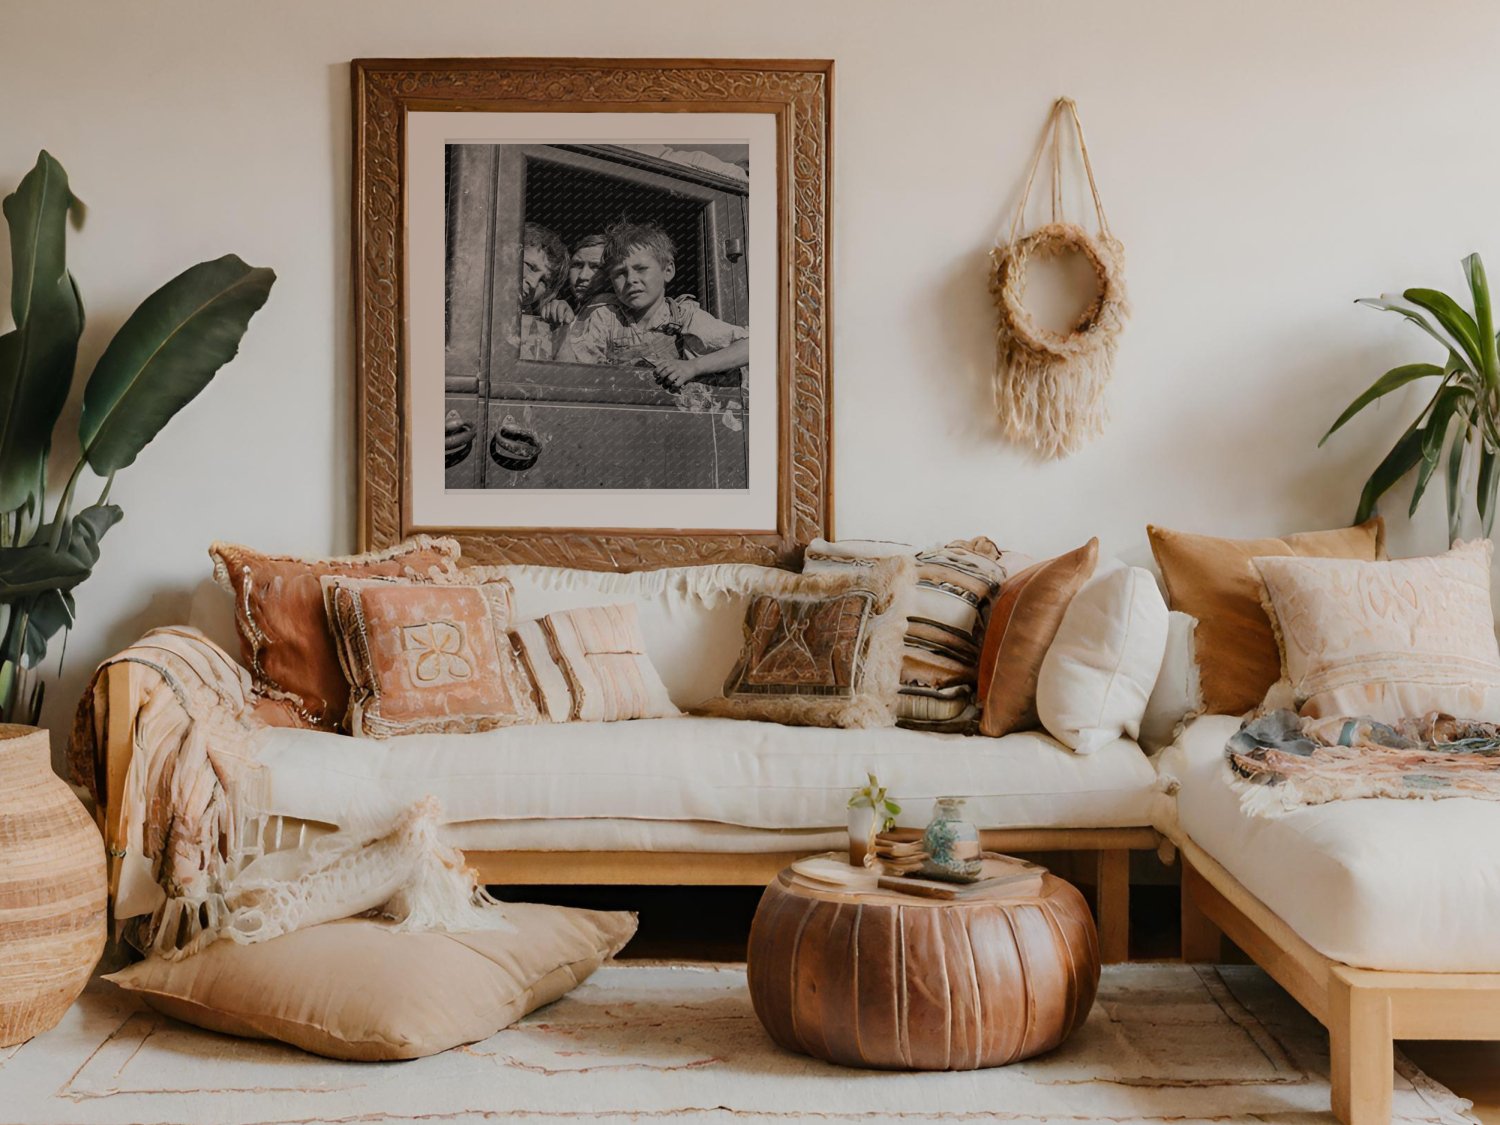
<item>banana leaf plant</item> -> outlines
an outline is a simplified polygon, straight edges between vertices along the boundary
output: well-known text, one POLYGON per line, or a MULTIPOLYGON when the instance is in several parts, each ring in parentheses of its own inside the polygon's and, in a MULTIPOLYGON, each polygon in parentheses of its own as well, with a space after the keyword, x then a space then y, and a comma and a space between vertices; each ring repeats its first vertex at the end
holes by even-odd
POLYGON ((67 221, 83 214, 61 165, 46 151, 2 205, 11 245, 13 329, 0 336, 0 721, 35 724, 42 706, 44 682, 32 671, 44 660, 50 641, 74 623, 74 591, 99 563, 101 539, 123 516, 120 506, 107 502, 116 472, 129 466, 175 414, 194 398, 235 354, 251 317, 266 301, 276 275, 268 268, 252 268, 232 254, 191 267, 148 296, 121 326, 94 365, 85 385, 77 434, 77 460, 48 515, 48 462, 60 416, 72 390, 85 313, 78 286, 66 266, 67 221), (74 511, 76 493, 85 467, 104 482, 98 499, 74 511))
POLYGON ((1361 495, 1354 522, 1362 522, 1375 513, 1379 499, 1410 471, 1417 473, 1408 513, 1413 516, 1438 466, 1444 466, 1449 542, 1457 540, 1471 489, 1484 534, 1490 536, 1496 513, 1496 497, 1500 482, 1500 422, 1500 362, 1492 307, 1485 271, 1478 253, 1462 259, 1473 312, 1443 292, 1419 287, 1356 302, 1403 316, 1440 344, 1448 356, 1443 364, 1421 363, 1401 365, 1385 373, 1349 405, 1318 444, 1322 443, 1368 405, 1409 384, 1424 379, 1438 380, 1432 395, 1368 479, 1361 495))

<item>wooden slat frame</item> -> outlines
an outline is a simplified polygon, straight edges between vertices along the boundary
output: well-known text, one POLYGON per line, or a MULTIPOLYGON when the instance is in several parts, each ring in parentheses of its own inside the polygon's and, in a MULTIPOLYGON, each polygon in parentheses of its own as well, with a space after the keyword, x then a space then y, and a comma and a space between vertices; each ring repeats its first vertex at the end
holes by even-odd
POLYGON ((1184 838, 1176 842, 1183 859, 1184 959, 1204 954, 1215 947, 1209 926, 1219 929, 1293 995, 1330 1033, 1332 1109, 1344 1125, 1386 1125, 1390 1122, 1394 1039, 1500 1039, 1500 973, 1451 973, 1383 971, 1354 968, 1320 954, 1196 843, 1184 838))

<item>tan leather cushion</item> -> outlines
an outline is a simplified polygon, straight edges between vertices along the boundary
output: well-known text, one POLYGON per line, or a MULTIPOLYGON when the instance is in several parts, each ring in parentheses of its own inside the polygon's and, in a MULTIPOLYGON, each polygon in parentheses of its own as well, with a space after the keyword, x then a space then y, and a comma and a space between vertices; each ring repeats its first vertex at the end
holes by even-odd
POLYGON ((416 733, 470 733, 539 720, 531 683, 517 661, 508 633, 512 615, 513 588, 506 579, 469 584, 421 582, 327 576, 322 579, 327 615, 350 691, 348 729, 356 736, 383 738, 416 733))
POLYGON ((321 1056, 366 1061, 418 1058, 489 1037, 529 1012, 566 994, 627 943, 637 927, 635 914, 516 903, 503 908, 517 932, 394 933, 390 923, 369 919, 351 919, 319 925, 258 944, 240 945, 224 938, 181 962, 149 958, 105 978, 142 996, 153 1009, 196 1026, 240 1037, 277 1039, 321 1056))
POLYGON ((232 595, 243 661, 252 673, 257 690, 290 704, 283 716, 318 729, 333 730, 342 724, 348 704, 348 688, 326 617, 320 578, 330 575, 357 577, 389 576, 418 578, 452 571, 460 549, 456 541, 419 536, 385 551, 324 559, 271 555, 242 546, 215 542, 210 548, 217 583, 232 595))
POLYGON ((1099 549, 1096 537, 1082 547, 1053 559, 1038 563, 1009 579, 1002 587, 994 605, 985 635, 978 676, 978 693, 981 701, 980 732, 993 738, 1038 726, 1036 691, 1041 665, 1073 597, 1094 572, 1099 549))
POLYGON ((1379 516, 1353 528, 1301 533, 1275 538, 1232 540, 1147 526, 1151 546, 1163 578, 1170 609, 1193 615, 1199 623, 1195 636, 1204 710, 1209 713, 1238 715, 1258 706, 1281 674, 1280 658, 1269 620, 1262 606, 1262 585, 1251 559, 1269 556, 1290 556, 1373 561, 1384 557, 1384 523, 1379 516))

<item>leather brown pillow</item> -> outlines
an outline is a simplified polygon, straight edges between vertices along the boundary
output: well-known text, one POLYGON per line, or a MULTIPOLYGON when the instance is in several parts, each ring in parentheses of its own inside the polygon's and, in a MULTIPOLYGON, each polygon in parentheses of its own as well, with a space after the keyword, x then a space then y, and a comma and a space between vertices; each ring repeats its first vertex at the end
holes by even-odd
POLYGON ((335 730, 342 724, 348 704, 348 688, 326 615, 321 581, 323 576, 424 578, 452 574, 460 551, 457 541, 419 536, 384 551, 324 559, 267 554, 242 546, 215 542, 210 548, 216 582, 232 595, 243 663, 250 669, 257 692, 288 704, 287 712, 315 729, 335 730))
POLYGON ((978 694, 981 702, 980 733, 994 737, 1040 726, 1035 704, 1040 667, 1073 597, 1095 571, 1099 545, 1096 537, 1082 547, 1053 559, 1038 563, 1007 580, 996 599, 985 634, 978 675, 978 694))
POLYGON ((1205 712, 1237 716, 1259 706, 1271 686, 1281 677, 1281 662, 1272 627, 1262 604, 1262 584, 1251 559, 1261 557, 1287 556, 1375 561, 1384 558, 1384 521, 1377 516, 1355 527, 1256 539, 1236 540, 1179 532, 1148 525, 1147 532, 1166 590, 1170 609, 1189 614, 1199 621, 1194 640, 1205 712))

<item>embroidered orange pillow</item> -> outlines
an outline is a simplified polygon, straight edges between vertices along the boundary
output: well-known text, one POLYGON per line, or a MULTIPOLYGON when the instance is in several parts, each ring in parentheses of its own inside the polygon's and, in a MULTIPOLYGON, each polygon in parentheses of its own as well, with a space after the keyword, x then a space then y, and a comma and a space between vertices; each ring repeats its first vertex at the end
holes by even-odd
POLYGON ((233 596, 242 657, 260 694, 286 704, 282 718, 319 729, 336 730, 344 720, 349 692, 325 614, 320 579, 324 576, 424 578, 452 573, 460 550, 457 541, 419 536, 384 551, 324 559, 265 554, 247 547, 215 542, 210 548, 216 582, 233 596))
POLYGON ((513 588, 505 579, 475 584, 418 583, 384 579, 353 579, 331 576, 322 579, 328 619, 334 631, 339 657, 350 687, 349 728, 353 735, 380 738, 413 733, 468 733, 539 721, 531 686, 515 659, 508 634, 513 588))

